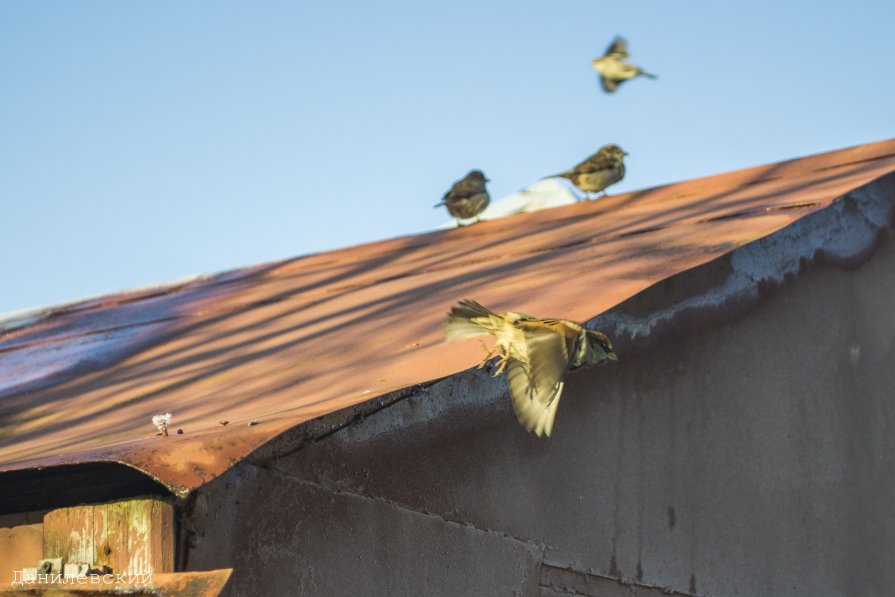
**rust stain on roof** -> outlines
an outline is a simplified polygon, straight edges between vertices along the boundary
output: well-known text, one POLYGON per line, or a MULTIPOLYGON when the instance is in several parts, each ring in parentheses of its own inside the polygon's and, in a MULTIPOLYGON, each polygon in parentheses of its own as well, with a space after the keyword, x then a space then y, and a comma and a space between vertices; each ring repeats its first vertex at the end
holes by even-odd
POLYGON ((496 310, 511 309, 587 321, 661 280, 714 259, 827 206, 850 191, 895 170, 895 141, 884 142, 703 178, 456 229, 405 237, 244 269, 166 289, 114 295, 54 310, 32 324, 0 333, 0 472, 96 461, 118 462, 140 469, 181 495, 207 482, 262 445, 295 425, 398 390, 440 379, 475 365, 482 354, 465 343, 444 344, 442 319, 453 301, 469 296, 496 310), (171 437, 156 437, 151 416, 168 411, 174 414, 171 437))

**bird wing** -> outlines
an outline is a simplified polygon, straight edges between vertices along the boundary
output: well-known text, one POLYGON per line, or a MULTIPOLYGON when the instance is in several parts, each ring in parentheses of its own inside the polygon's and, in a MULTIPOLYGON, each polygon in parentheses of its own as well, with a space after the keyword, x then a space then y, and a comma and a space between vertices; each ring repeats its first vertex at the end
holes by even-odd
POLYGON ((468 198, 477 194, 485 192, 484 185, 468 176, 463 179, 455 183, 449 191, 445 195, 442 200, 445 203, 462 200, 468 198))
POLYGON ((616 37, 609 46, 604 56, 610 56, 618 60, 624 59, 628 57, 627 44, 626 40, 621 37, 616 37))
POLYGON ((442 198, 440 204, 435 205, 447 205, 461 200, 466 197, 462 189, 458 189, 457 185, 454 185, 442 198))
POLYGON ((604 76, 600 76, 601 85, 604 91, 608 93, 613 93, 618 87, 619 81, 613 79, 609 79, 604 76))
POLYGON ((559 381, 547 396, 535 399, 531 395, 530 373, 528 367, 524 362, 514 359, 510 359, 507 369, 508 385, 513 406, 519 423, 529 432, 534 432, 539 436, 545 434, 550 437, 564 383, 559 381))
POLYGON ((568 172, 573 173, 587 173, 610 169, 615 166, 615 162, 614 158, 604 151, 600 150, 577 165, 573 169, 568 172))
POLYGON ((539 435, 546 433, 549 437, 562 388, 562 382, 569 366, 569 345, 564 325, 556 325, 556 320, 521 320, 514 325, 523 332, 526 348, 527 361, 511 359, 508 365, 508 384, 511 397, 517 417, 523 426, 539 435))

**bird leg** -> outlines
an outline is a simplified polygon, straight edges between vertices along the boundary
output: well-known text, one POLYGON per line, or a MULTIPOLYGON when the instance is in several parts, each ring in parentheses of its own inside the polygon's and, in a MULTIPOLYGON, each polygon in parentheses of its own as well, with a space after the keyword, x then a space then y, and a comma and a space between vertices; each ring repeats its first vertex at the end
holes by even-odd
POLYGON ((481 369, 485 367, 494 354, 498 349, 497 345, 490 349, 488 347, 484 340, 480 340, 483 349, 487 354, 476 368, 481 369))
POLYGON ((497 370, 492 373, 492 377, 496 377, 503 373, 508 363, 509 358, 508 354, 505 353, 500 355, 500 360, 498 361, 498 365, 497 370))
MULTIPOLYGON (((489 349, 484 341, 480 340, 483 349, 486 353, 486 355, 476 368, 481 369, 485 368, 488 365, 490 360, 501 348, 499 344, 489 349)), ((505 353, 500 353, 496 371, 492 371, 492 376, 495 377, 499 376, 505 370, 508 363, 509 355, 505 353)))

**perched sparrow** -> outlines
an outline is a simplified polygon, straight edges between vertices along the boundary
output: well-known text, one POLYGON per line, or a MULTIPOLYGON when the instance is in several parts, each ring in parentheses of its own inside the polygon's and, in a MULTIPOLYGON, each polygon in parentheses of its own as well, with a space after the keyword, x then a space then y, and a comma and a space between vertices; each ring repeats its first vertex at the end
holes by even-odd
POLYGON ((612 144, 603 147, 594 154, 568 171, 550 176, 545 178, 560 177, 568 179, 579 189, 586 194, 604 192, 607 187, 622 180, 625 174, 623 159, 628 154, 616 145, 612 144))
POLYGON ((458 219, 468 219, 479 215, 489 204, 490 198, 485 186, 488 180, 480 170, 472 170, 462 179, 454 183, 452 187, 435 207, 445 206, 450 214, 458 219))
POLYGON ((642 76, 653 79, 657 76, 643 71, 638 67, 622 61, 628 58, 627 43, 622 37, 616 37, 603 56, 591 62, 592 67, 599 73, 604 91, 608 93, 614 92, 621 83, 638 76, 642 76))
POLYGON ((489 334, 498 342, 478 366, 483 368, 495 352, 500 352, 500 361, 495 376, 507 370, 509 392, 518 421, 528 430, 539 436, 551 434, 558 403, 563 389, 566 372, 584 365, 600 364, 617 359, 610 341, 604 334, 586 329, 580 324, 565 319, 543 319, 517 312, 493 313, 473 300, 463 300, 451 309, 446 322, 447 341, 489 334))

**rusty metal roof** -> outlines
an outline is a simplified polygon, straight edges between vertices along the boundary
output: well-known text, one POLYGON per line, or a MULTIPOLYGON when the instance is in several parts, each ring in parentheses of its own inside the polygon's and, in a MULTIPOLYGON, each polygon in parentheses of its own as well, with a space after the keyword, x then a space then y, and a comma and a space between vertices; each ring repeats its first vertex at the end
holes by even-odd
POLYGON ((586 321, 666 278, 706 263, 827 206, 850 191, 895 170, 895 139, 790 161, 762 166, 450 230, 408 236, 244 269, 171 287, 103 297, 49 311, 24 326, 0 331, 0 480, 20 480, 37 471, 88 463, 120 463, 138 470, 181 496, 202 485, 280 434, 312 419, 468 369, 483 355, 468 343, 444 344, 442 320, 451 303, 469 296, 496 310, 511 309, 586 321), (174 413, 171 437, 157 437, 149 418, 164 411, 174 413))

